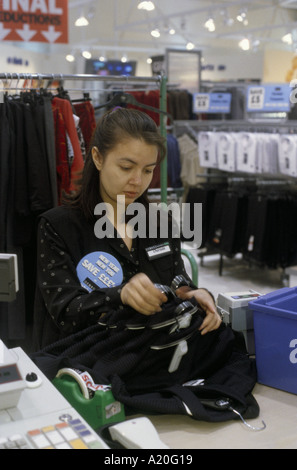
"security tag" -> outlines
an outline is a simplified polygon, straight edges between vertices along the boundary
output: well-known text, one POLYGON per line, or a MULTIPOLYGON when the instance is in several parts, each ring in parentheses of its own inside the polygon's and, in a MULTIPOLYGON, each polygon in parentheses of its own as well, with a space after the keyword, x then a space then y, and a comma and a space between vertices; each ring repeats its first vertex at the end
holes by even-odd
POLYGON ((149 260, 153 260, 170 254, 172 251, 168 241, 164 243, 145 248, 147 256, 149 260))
POLYGON ((182 358, 188 351, 187 341, 185 340, 183 340, 177 345, 169 366, 168 371, 171 373, 177 370, 179 366, 180 362, 182 358))

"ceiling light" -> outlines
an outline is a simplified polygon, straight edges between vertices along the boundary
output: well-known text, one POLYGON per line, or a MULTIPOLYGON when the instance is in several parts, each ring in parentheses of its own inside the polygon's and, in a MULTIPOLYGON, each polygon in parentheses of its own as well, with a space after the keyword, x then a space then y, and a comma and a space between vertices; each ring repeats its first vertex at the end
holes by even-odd
POLYGON ((137 8, 140 9, 148 11, 151 11, 155 9, 155 6, 153 2, 151 1, 142 1, 138 4, 137 8))
POLYGON ((170 28, 169 30, 169 34, 172 35, 174 35, 176 31, 175 30, 174 28, 170 28))
POLYGON ((250 43, 249 39, 245 38, 241 40, 238 45, 239 45, 239 46, 242 50, 246 51, 250 49, 250 43))
POLYGON ((205 22, 204 27, 210 32, 214 32, 216 28, 215 29, 215 24, 213 18, 210 18, 205 22))
POLYGON ((128 62, 127 61, 127 56, 125 55, 124 54, 121 58, 121 62, 124 63, 128 62))
POLYGON ((287 44, 290 45, 292 45, 293 41, 292 34, 290 33, 285 34, 282 38, 282 41, 287 44))
POLYGON ((86 59, 90 59, 92 56, 91 52, 90 52, 86 50, 82 52, 82 56, 86 59))
POLYGON ((104 62, 106 61, 106 57, 103 55, 102 54, 99 58, 99 61, 104 62))
POLYGON ((75 22, 75 26, 79 27, 83 26, 87 26, 89 23, 89 22, 85 16, 83 15, 81 15, 75 22))
POLYGON ((66 56, 66 60, 69 62, 74 62, 75 60, 75 59, 74 55, 70 54, 67 54, 66 56))
POLYGON ((159 29, 155 29, 151 31, 151 35, 156 38, 159 38, 160 37, 160 33, 159 29))
POLYGON ((237 16, 238 17, 236 17, 239 22, 243 22, 245 24, 249 24, 244 22, 246 21, 247 23, 247 9, 245 8, 240 10, 237 16))
POLYGON ((192 50, 195 46, 192 42, 188 42, 186 46, 187 51, 188 50, 192 50))
POLYGON ((152 63, 152 59, 150 58, 151 57, 147 58, 147 62, 146 60, 147 64, 151 64, 152 63))

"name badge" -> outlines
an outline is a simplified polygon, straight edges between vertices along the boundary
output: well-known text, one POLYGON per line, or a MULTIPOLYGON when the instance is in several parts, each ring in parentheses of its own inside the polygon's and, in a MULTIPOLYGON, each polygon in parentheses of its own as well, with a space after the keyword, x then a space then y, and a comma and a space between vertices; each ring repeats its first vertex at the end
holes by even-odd
POLYGON ((172 254, 171 246, 170 248, 169 242, 165 242, 165 243, 146 248, 146 253, 149 260, 153 260, 161 257, 169 255, 171 252, 172 254))

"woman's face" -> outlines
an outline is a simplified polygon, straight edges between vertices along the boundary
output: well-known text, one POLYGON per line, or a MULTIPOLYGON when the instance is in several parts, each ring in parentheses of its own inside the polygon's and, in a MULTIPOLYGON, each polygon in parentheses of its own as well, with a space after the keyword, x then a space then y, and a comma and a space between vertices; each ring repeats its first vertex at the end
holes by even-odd
POLYGON ((104 159, 96 147, 92 148, 92 156, 94 163, 100 174, 100 193, 104 202, 112 204, 115 208, 117 201, 117 195, 125 196, 125 204, 126 206, 134 201, 143 194, 150 184, 153 176, 153 171, 157 163, 158 151, 156 145, 149 145, 140 139, 127 138, 116 146, 108 153, 104 159))

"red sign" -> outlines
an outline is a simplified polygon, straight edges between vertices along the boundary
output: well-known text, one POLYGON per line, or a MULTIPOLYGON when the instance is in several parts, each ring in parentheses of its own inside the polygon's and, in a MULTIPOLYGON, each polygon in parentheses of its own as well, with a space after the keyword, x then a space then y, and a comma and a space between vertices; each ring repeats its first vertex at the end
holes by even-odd
POLYGON ((0 0, 0 41, 46 42, 53 43, 68 43, 68 0, 0 0))

